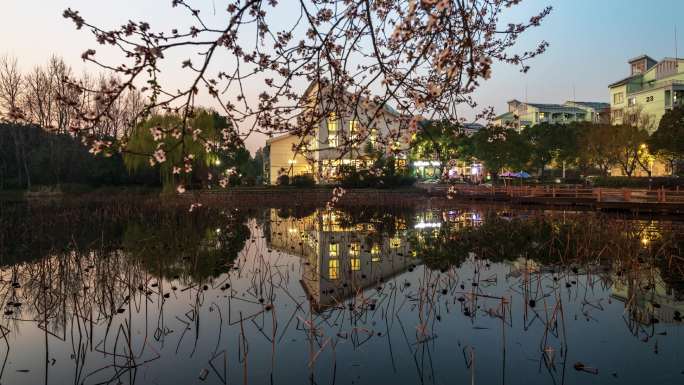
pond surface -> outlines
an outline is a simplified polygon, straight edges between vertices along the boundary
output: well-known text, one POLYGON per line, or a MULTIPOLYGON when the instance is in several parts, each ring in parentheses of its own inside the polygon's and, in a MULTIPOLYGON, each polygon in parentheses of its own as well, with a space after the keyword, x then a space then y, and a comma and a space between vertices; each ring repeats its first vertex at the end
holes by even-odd
POLYGON ((81 204, 2 207, 0 293, 4 307, 0 322, 0 384, 466 384, 684 384, 684 285, 680 252, 684 226, 678 222, 604 217, 588 213, 520 211, 486 208, 395 210, 384 208, 351 210, 297 209, 229 210, 202 208, 189 213, 187 209, 119 205, 81 204))

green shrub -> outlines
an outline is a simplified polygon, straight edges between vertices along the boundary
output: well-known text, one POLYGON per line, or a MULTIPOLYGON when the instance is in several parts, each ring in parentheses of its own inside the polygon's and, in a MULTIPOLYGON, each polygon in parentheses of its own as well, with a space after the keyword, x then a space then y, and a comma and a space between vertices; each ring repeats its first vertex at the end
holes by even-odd
POLYGON ((288 175, 284 174, 279 176, 278 176, 276 181, 277 185, 284 186, 288 186, 290 183, 290 179, 288 175))
POLYGON ((365 170, 352 170, 343 175, 339 185, 345 188, 377 188, 381 189, 388 188, 394 188, 411 186, 416 182, 416 178, 412 176, 394 174, 392 175, 376 176, 365 170))
POLYGON ((255 186, 257 183, 257 177, 249 175, 242 178, 241 183, 244 186, 255 186))
POLYGON ((291 181, 291 185, 298 187, 313 187, 315 184, 315 180, 312 174, 304 174, 302 175, 297 175, 293 177, 291 181))

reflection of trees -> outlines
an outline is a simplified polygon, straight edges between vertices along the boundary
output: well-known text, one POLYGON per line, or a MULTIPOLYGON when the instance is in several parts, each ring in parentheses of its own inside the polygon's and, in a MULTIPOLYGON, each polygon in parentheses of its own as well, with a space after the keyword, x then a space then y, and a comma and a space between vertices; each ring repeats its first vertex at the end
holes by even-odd
POLYGON ((188 276, 194 281, 202 281, 208 278, 216 277, 229 270, 229 266, 235 259, 249 236, 249 230, 241 216, 226 217, 221 215, 192 215, 179 218, 171 218, 154 226, 141 222, 135 222, 127 225, 122 236, 121 247, 128 255, 139 261, 153 274, 166 278, 181 276, 188 276))
MULTIPOLYGON (((9 357, 12 347, 7 335, 21 331, 44 333, 45 352, 54 344, 71 343, 75 368, 74 383, 91 383, 97 378, 104 383, 116 383, 119 376, 134 374, 137 367, 160 357, 144 343, 140 344, 137 335, 142 332, 142 340, 163 340, 170 330, 165 324, 163 307, 167 299, 176 293, 184 292, 197 297, 185 317, 199 325, 200 298, 209 286, 200 284, 225 273, 249 238, 250 230, 245 224, 245 216, 236 211, 224 212, 208 209, 190 213, 185 205, 178 207, 162 207, 157 203, 128 201, 124 203, 118 202, 103 204, 94 203, 51 205, 17 205, 12 208, 12 214, 21 214, 22 221, 0 221, 3 265, 11 267, 0 270, 0 297, 4 303, 4 316, 0 324, 0 351, 9 357), (85 370, 88 355, 94 352, 112 363, 95 370, 85 370), (139 313, 156 320, 157 329, 134 324, 131 317, 139 313), (31 250, 30 254, 20 254, 25 250, 31 250)), ((3 357, 0 357, 0 379, 4 370, 3 357)), ((51 363, 45 359, 46 378, 51 363)))
MULTIPOLYGON (((7 265, 18 262, 30 261, 42 258, 54 251, 69 249, 86 249, 96 244, 100 250, 111 246, 110 238, 117 239, 122 229, 120 217, 123 213, 118 203, 112 203, 106 206, 101 203, 86 199, 81 202, 71 201, 66 202, 14 203, 0 203, 0 254, 0 264, 7 265)), ((150 212, 140 207, 139 215, 147 217, 153 216, 150 212)), ((140 206, 131 202, 132 209, 140 206)))
POLYGON ((277 209, 278 216, 282 219, 287 219, 291 218, 296 219, 302 219, 310 216, 314 214, 318 209, 313 206, 296 206, 298 207, 283 208, 277 209))
MULTIPOLYGON (((427 239, 421 239, 420 234, 414 234, 412 238, 418 253, 426 262, 459 265, 472 252, 479 258, 495 262, 511 261, 521 258, 527 258, 543 265, 550 265, 580 263, 599 263, 614 259, 633 258, 641 257, 645 251, 643 247, 643 231, 639 223, 605 218, 584 216, 561 218, 550 215, 541 215, 523 218, 501 216, 494 213, 488 213, 479 226, 461 227, 446 225, 434 230, 435 234, 427 239)), ((659 254, 663 254, 662 250, 651 249, 659 254)))
POLYGON ((343 211, 343 215, 340 216, 340 224, 344 227, 352 227, 358 224, 372 224, 377 240, 381 240, 383 236, 394 236, 404 232, 408 228, 412 227, 415 220, 415 213, 413 209, 399 208, 389 209, 385 207, 363 207, 355 210, 349 210, 343 211))
POLYGON ((9 264, 24 261, 38 260, 62 251, 86 252, 90 250, 97 250, 101 253, 119 251, 141 262, 150 272, 166 277, 187 276, 195 280, 203 280, 214 277, 227 270, 227 265, 234 260, 249 236, 249 230, 245 225, 245 215, 235 211, 221 213, 215 210, 206 209, 190 214, 186 207, 163 207, 158 203, 130 201, 107 203, 87 200, 81 204, 70 202, 32 206, 27 204, 15 205, 6 210, 9 215, 0 222, 0 244, 2 248, 2 263, 9 264))

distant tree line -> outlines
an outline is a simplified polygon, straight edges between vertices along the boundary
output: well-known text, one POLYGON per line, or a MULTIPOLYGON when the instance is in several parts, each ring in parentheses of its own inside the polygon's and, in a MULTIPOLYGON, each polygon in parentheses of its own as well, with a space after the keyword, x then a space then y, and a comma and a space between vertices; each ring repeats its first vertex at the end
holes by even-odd
POLYGON ((117 153, 107 156, 103 154, 94 155, 75 138, 67 134, 60 134, 49 132, 37 125, 29 125, 0 123, 0 189, 25 189, 38 186, 61 186, 65 188, 76 188, 80 185, 92 187, 134 185, 142 185, 152 187, 161 186, 161 180, 158 170, 150 169, 129 173, 124 163, 122 155, 117 153), (15 138, 21 137, 21 146, 17 157, 15 138))
MULTIPOLYGON (((98 93, 82 93, 80 88, 105 89, 118 80, 104 76, 94 77, 84 73, 77 81, 77 87, 73 84, 75 77, 71 68, 61 59, 53 57, 43 66, 39 66, 27 73, 20 72, 16 59, 0 56, 0 189, 30 189, 34 186, 85 185, 94 187, 127 185, 168 186, 177 174, 182 174, 186 179, 191 177, 190 185, 207 186, 211 181, 210 172, 216 173, 215 186, 219 183, 221 174, 225 176, 225 185, 255 184, 261 175, 263 158, 260 152, 253 159, 240 138, 231 138, 232 147, 208 154, 196 134, 183 142, 184 154, 196 158, 190 163, 204 173, 176 172, 164 158, 178 156, 178 148, 159 151, 162 147, 156 145, 152 134, 172 138, 173 125, 180 125, 178 116, 168 113, 161 115, 152 110, 142 122, 143 96, 133 89, 125 92, 123 97, 117 98, 113 106, 103 107, 102 100, 92 96, 98 93), (100 151, 98 147, 83 143, 76 133, 83 124, 80 112, 86 110, 97 111, 106 109, 106 118, 98 120, 97 137, 106 142, 125 141, 130 144, 132 150, 122 154, 114 150, 100 151), (230 175, 222 172, 231 169, 230 175), (155 159, 150 153, 159 154, 155 159)), ((220 137, 228 124, 226 119, 213 112, 199 108, 193 118, 203 139, 220 137)))
POLYGON ((485 127, 470 135, 466 135, 460 126, 447 122, 432 122, 416 136, 411 147, 411 156, 415 159, 441 159, 443 164, 449 160, 480 161, 495 178, 501 170, 527 170, 538 173, 542 180, 549 167, 560 167, 564 164, 580 175, 597 174, 607 176, 613 168, 619 168, 625 176, 632 177, 639 169, 651 177, 656 159, 665 163, 672 174, 678 173, 678 165, 684 157, 684 108, 680 107, 666 112, 655 131, 650 135, 644 127, 643 120, 631 120, 619 125, 606 123, 575 122, 567 124, 553 124, 543 123, 518 131, 512 128, 491 126, 485 127))

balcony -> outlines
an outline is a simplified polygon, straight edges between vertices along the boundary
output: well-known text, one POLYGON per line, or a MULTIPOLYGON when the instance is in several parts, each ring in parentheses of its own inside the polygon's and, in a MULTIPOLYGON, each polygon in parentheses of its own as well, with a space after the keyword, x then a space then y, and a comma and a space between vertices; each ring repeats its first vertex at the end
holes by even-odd
POLYGON ((652 90, 665 87, 674 87, 679 86, 684 87, 684 81, 678 80, 665 80, 663 81, 656 81, 639 84, 628 84, 627 89, 627 93, 630 94, 639 92, 652 90))

